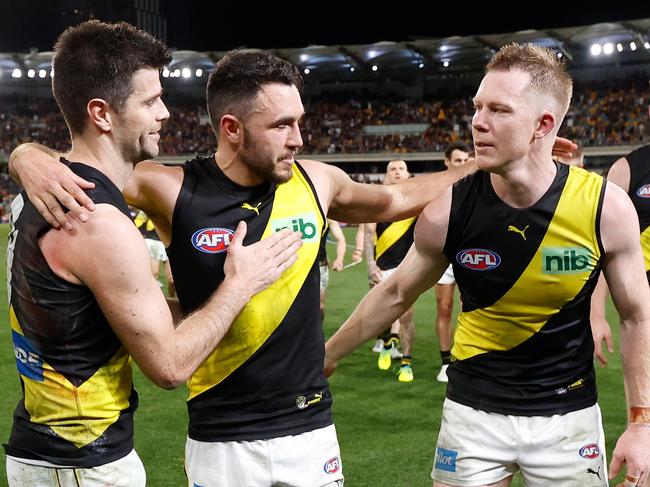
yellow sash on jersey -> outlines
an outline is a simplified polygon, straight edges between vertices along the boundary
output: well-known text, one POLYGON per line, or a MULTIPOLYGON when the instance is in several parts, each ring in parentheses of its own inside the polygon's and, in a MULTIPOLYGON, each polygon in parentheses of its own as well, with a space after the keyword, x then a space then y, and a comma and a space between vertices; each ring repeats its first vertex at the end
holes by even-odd
MULTIPOLYGON (((189 400, 218 384, 250 358, 280 325, 301 289, 318 255, 320 240, 325 223, 315 195, 298 167, 294 165, 294 175, 289 181, 277 187, 270 217, 261 239, 268 237, 273 233, 274 222, 291 220, 298 217, 309 217, 315 226, 316 238, 307 239, 303 238, 303 244, 298 253, 298 259, 290 268, 286 270, 279 280, 262 292, 254 296, 242 311, 216 349, 195 372, 188 382, 189 400)), ((315 306, 317 303, 305 303, 304 306, 315 306)))
POLYGON ((376 260, 401 238, 409 229, 417 217, 411 217, 390 224, 382 234, 376 239, 375 250, 375 260, 376 260))
POLYGON ((509 350, 522 343, 540 330, 561 308, 574 299, 584 286, 601 256, 596 233, 596 218, 603 179, 599 176, 572 166, 555 212, 543 240, 526 269, 504 296, 491 306, 459 314, 452 353, 457 360, 464 360, 483 353, 509 350), (573 248, 582 249, 590 262, 583 271, 558 273, 544 273, 543 251, 573 248))
MULTIPOLYGON (((24 405, 30 416, 30 420, 34 423, 47 425, 62 438, 80 448, 100 438, 109 426, 117 422, 122 412, 129 407, 129 399, 132 388, 132 373, 128 355, 124 347, 120 347, 117 353, 90 378, 77 388, 46 362, 42 361, 43 381, 37 381, 21 375, 24 385, 24 405)), ((21 335, 23 333, 12 306, 10 308, 10 323, 12 330, 21 335)))

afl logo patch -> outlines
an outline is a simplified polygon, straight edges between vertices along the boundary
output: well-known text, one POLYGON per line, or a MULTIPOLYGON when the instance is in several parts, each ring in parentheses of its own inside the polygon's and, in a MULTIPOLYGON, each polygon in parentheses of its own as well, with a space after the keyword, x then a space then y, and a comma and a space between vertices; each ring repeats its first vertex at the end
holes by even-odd
POLYGON ((333 457, 325 463, 323 468, 325 473, 329 474, 333 474, 339 472, 341 465, 340 461, 338 457, 333 457))
POLYGON ((456 257, 458 263, 467 269, 481 271, 491 270, 499 266, 501 262, 500 256, 494 252, 486 249, 473 248, 460 251, 456 257))
POLYGON ((579 451, 579 455, 584 458, 591 459, 596 458, 600 456, 600 452, 598 444, 592 444, 594 443, 583 446, 579 451))
POLYGON ((650 184, 647 184, 637 189, 636 194, 638 197, 645 198, 650 198, 650 184))
POLYGON ((192 245, 199 251, 210 254, 217 254, 226 251, 231 241, 234 231, 224 228, 212 227, 214 228, 204 228, 196 231, 191 238, 192 245))

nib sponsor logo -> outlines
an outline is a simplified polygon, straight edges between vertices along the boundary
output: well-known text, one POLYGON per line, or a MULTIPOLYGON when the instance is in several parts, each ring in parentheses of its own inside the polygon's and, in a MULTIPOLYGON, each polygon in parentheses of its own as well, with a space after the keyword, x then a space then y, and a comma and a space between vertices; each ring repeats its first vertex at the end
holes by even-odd
POLYGON ((323 468, 325 473, 330 474, 338 473, 341 467, 341 463, 339 457, 334 457, 330 459, 325 463, 323 468))
POLYGON ((574 248, 542 248, 542 269, 545 274, 573 274, 591 270, 593 266, 590 261, 590 254, 589 250, 585 248, 576 247, 574 248))
POLYGON ((234 232, 231 229, 214 227, 212 228, 204 228, 196 231, 191 238, 192 245, 199 251, 210 254, 215 254, 225 252, 230 244, 234 232))
POLYGON ((288 218, 276 219, 272 221, 272 231, 275 233, 285 228, 288 228, 293 231, 299 231, 302 235, 302 240, 305 242, 316 242, 320 241, 320 235, 318 231, 317 219, 313 213, 308 213, 290 217, 288 218))

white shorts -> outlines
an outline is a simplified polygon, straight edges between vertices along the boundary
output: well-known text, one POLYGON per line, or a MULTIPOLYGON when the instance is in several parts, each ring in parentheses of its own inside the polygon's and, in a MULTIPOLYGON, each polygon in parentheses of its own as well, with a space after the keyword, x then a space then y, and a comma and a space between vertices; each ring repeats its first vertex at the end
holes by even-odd
POLYGON ((319 265, 320 273, 320 292, 323 293, 325 292, 328 286, 329 280, 329 269, 328 265, 319 265))
POLYGON ((395 272, 397 268, 390 268, 392 269, 381 270, 382 278, 383 281, 385 279, 395 272))
POLYGON ((189 487, 197 487, 270 487, 276 485, 287 487, 343 487, 343 475, 338 442, 334 425, 297 435, 275 438, 267 440, 211 442, 203 442, 187 438, 185 466, 189 487))
POLYGON ((89 468, 60 467, 36 465, 22 462, 21 459, 7 456, 6 461, 6 468, 9 487, 24 487, 28 486, 49 487, 104 487, 108 485, 112 487, 146 487, 146 477, 143 465, 134 449, 128 455, 115 461, 100 466, 89 468))
POLYGON ((168 259, 164 245, 160 240, 146 238, 144 239, 148 249, 150 258, 161 262, 166 262, 168 259))
POLYGON ((455 283, 455 278, 452 265, 450 264, 443 275, 440 279, 437 284, 446 285, 456 284, 455 283))
POLYGON ((605 443, 600 411, 598 405, 561 415, 528 417, 504 415, 480 411, 445 398, 443 406, 442 424, 438 438, 432 474, 434 480, 454 486, 477 486, 494 483, 511 476, 520 469, 526 487, 547 487, 553 485, 561 486, 604 487, 608 486, 605 453, 605 443))

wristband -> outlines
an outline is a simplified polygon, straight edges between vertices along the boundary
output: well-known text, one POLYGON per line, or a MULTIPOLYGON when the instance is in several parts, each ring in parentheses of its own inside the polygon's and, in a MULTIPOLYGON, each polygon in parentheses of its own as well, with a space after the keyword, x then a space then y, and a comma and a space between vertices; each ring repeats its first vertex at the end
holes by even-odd
POLYGON ((646 407, 631 407, 629 410, 629 420, 630 424, 645 424, 650 425, 650 408, 646 407))

